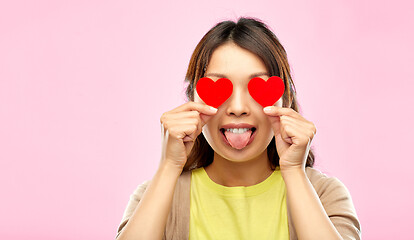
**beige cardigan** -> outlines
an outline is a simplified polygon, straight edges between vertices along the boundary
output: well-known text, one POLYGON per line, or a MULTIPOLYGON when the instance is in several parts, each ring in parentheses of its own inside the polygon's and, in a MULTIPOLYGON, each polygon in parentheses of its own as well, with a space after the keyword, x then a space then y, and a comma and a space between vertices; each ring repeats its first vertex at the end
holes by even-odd
MULTIPOLYGON (((351 196, 347 188, 341 181, 334 177, 329 177, 314 168, 306 167, 306 173, 318 195, 325 210, 330 219, 340 234, 344 239, 361 239, 361 227, 352 200, 351 196)), ((191 171, 186 171, 181 174, 177 182, 173 198, 172 207, 167 220, 163 240, 188 240, 189 236, 190 208, 190 193, 191 171)), ((130 199, 124 212, 122 220, 118 228, 117 238, 133 213, 148 185, 151 180, 147 180, 136 188, 130 199)), ((296 240, 297 236, 290 214, 289 207, 287 207, 289 232, 291 240, 296 240)))

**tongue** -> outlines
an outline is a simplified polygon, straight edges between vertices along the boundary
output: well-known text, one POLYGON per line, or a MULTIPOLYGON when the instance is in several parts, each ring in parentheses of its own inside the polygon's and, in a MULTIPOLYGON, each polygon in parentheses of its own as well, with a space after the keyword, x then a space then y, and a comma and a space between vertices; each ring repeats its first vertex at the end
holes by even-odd
POLYGON ((240 149, 244 148, 247 144, 249 142, 252 132, 253 131, 249 130, 244 133, 238 134, 239 133, 234 133, 229 131, 225 131, 225 135, 228 141, 233 148, 240 149))

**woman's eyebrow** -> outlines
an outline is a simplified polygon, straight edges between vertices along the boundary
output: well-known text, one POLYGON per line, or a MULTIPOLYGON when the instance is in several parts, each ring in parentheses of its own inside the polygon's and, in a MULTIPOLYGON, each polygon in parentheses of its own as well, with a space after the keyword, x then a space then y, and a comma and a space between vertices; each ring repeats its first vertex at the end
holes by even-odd
MULTIPOLYGON (((208 73, 204 75, 206 76, 205 77, 211 76, 213 77, 224 78, 228 78, 225 74, 217 73, 208 73)), ((263 76, 268 76, 270 75, 266 72, 256 72, 258 73, 254 73, 249 76, 249 79, 256 77, 263 76)))
POLYGON ((249 77, 249 79, 256 77, 263 76, 269 76, 269 73, 265 72, 259 72, 257 73, 251 74, 249 77))

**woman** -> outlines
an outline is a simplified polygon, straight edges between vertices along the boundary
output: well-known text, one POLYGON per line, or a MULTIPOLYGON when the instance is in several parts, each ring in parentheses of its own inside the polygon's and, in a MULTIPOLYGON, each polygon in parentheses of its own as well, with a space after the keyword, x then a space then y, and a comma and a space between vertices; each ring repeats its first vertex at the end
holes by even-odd
POLYGON ((162 115, 160 120, 163 134, 162 156, 158 170, 152 180, 141 183, 132 195, 118 230, 117 239, 346 239, 360 239, 360 225, 348 190, 337 178, 329 177, 313 168, 314 156, 310 148, 311 142, 316 132, 316 126, 299 114, 294 87, 285 50, 276 37, 260 20, 249 18, 240 18, 238 22, 226 21, 217 24, 202 39, 192 55, 186 76, 188 102, 162 115), (249 81, 256 76, 266 80, 273 76, 278 76, 284 81, 284 95, 274 104, 265 108, 252 98, 248 88, 249 81), (209 106, 201 99, 196 88, 198 80, 206 76, 216 82, 221 78, 229 79, 233 86, 230 97, 216 109, 209 106))

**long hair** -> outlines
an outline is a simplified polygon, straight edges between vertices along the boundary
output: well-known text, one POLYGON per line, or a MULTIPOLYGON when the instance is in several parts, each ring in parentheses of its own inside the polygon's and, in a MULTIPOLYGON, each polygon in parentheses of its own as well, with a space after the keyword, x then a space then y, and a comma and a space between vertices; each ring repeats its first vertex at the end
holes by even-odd
MULTIPOLYGON (((255 54, 263 60, 270 76, 278 76, 284 81, 285 87, 285 91, 283 95, 283 107, 289 107, 298 112, 299 108, 296 97, 296 90, 290 74, 290 68, 285 50, 273 32, 259 19, 241 17, 237 22, 229 21, 225 21, 218 23, 206 33, 196 47, 191 57, 185 79, 188 84, 186 94, 188 101, 194 101, 194 91, 198 80, 204 76, 208 64, 214 50, 221 45, 230 41, 242 48, 246 49, 255 54)), ((213 162, 214 152, 202 133, 195 140, 193 148, 188 157, 183 172, 201 167, 205 167, 213 162)), ((267 154, 273 170, 279 165, 279 156, 276 149, 275 142, 275 137, 273 137, 267 148, 267 154)), ((311 147, 306 162, 306 166, 313 167, 314 161, 314 155, 311 147)))

